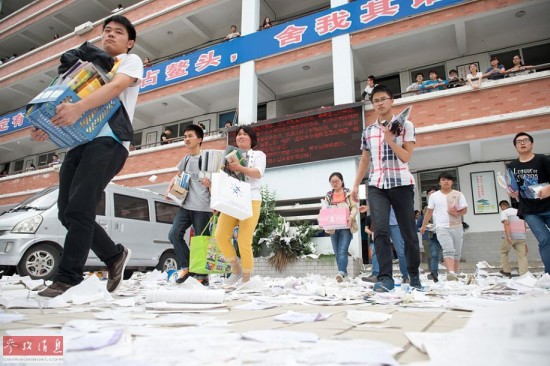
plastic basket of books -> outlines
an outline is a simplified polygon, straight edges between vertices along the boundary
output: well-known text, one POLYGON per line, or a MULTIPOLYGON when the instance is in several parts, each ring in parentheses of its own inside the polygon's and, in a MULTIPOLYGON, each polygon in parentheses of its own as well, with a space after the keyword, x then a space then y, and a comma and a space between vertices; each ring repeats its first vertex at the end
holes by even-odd
POLYGON ((78 121, 71 125, 59 127, 51 124, 51 120, 56 112, 56 106, 64 102, 74 103, 86 97, 104 84, 108 78, 89 62, 79 64, 57 79, 56 84, 48 87, 32 100, 27 106, 26 118, 37 128, 46 132, 54 143, 61 148, 72 147, 86 143, 94 139, 120 106, 118 97, 100 106, 86 112, 78 121))

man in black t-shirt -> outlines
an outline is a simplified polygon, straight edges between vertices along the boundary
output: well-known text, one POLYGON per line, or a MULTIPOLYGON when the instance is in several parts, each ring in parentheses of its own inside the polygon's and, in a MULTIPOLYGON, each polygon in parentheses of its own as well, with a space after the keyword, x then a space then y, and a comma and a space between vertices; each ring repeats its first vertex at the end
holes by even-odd
POLYGON ((537 240, 539 244, 539 250, 545 269, 545 273, 550 273, 550 163, 550 159, 547 155, 533 153, 534 138, 526 132, 520 132, 513 138, 514 145, 519 155, 519 158, 509 163, 508 167, 517 182, 518 190, 509 194, 510 196, 516 198, 519 202, 518 216, 526 221, 537 240))
POLYGON ((161 145, 165 145, 166 144, 171 143, 171 138, 173 131, 170 127, 166 127, 164 132, 162 133, 160 138, 161 140, 161 145))

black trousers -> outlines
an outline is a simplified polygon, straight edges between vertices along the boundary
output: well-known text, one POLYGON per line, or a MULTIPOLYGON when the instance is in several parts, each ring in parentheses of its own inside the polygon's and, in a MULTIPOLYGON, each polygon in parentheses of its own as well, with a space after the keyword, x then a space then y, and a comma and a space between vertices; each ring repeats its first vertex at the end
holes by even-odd
POLYGON ((53 280, 73 285, 80 283, 83 278, 83 271, 90 249, 108 266, 119 258, 124 248, 120 244, 116 245, 110 238, 105 231, 95 220, 96 207, 101 198, 102 192, 111 180, 122 168, 128 156, 128 152, 125 147, 110 137, 99 137, 88 143, 76 147, 68 152, 60 169, 59 180, 58 215, 62 224, 67 230, 61 261, 53 280))
POLYGON ((373 186, 368 186, 368 197, 371 217, 374 228, 374 242, 375 250, 380 269, 378 277, 392 277, 393 246, 391 242, 390 228, 389 224, 390 208, 393 207, 400 231, 404 240, 405 254, 407 265, 407 270, 410 276, 419 276, 420 255, 418 238, 416 230, 416 226, 414 210, 414 186, 403 186, 387 189, 380 189, 373 186))

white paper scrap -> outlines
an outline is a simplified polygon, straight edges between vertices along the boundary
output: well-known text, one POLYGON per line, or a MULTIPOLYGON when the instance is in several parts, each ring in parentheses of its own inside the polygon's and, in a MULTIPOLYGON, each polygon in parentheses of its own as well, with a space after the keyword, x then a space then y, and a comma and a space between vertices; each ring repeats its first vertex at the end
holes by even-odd
POLYGON ((329 318, 332 314, 322 313, 310 313, 306 314, 297 312, 290 310, 285 313, 278 315, 274 317, 275 320, 280 321, 287 323, 295 323, 312 322, 325 320, 329 318))
POLYGON ((351 310, 347 310, 347 319, 353 322, 358 323, 379 323, 384 322, 392 318, 392 315, 390 314, 379 312, 369 311, 351 310))

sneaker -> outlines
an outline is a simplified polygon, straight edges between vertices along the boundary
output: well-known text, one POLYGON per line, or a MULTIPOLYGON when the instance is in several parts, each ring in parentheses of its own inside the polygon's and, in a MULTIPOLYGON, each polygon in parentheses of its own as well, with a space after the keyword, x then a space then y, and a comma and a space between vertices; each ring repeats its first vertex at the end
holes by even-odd
POLYGON ((377 275, 372 274, 366 277, 361 277, 362 281, 373 283, 376 283, 377 281, 377 275))
POLYGON ((117 290, 120 286, 122 282, 123 278, 124 271, 129 260, 131 255, 131 250, 125 247, 122 253, 118 260, 113 263, 107 268, 108 274, 107 291, 111 293, 117 290))
POLYGON ((406 284, 410 282, 409 278, 410 277, 407 276, 403 277, 401 282, 402 284, 406 284))
POLYGON ((63 294, 65 292, 72 287, 74 286, 72 285, 57 281, 55 281, 49 286, 45 289, 37 293, 38 296, 52 298, 56 297, 63 294))
POLYGON ((399 263, 399 259, 393 259, 392 263, 394 264, 398 264, 399 263))
POLYGON ((452 272, 448 272, 446 276, 447 281, 458 281, 458 278, 456 274, 452 272))
POLYGON ((512 276, 511 272, 506 272, 502 270, 500 270, 499 273, 506 277, 512 278, 510 277, 512 276))
POLYGON ((438 277, 438 273, 434 272, 431 272, 431 273, 427 275, 428 280, 433 280, 434 284, 435 283, 439 282, 438 277))
POLYGON ((187 269, 183 269, 179 274, 179 278, 176 279, 176 283, 180 284, 186 281, 189 276, 189 270, 187 269))
POLYGON ((410 286, 418 290, 422 290, 423 286, 422 285, 419 277, 417 276, 411 276, 410 279, 410 286))
POLYGON ((242 277, 242 272, 238 274, 232 273, 231 274, 229 278, 225 279, 224 284, 224 286, 232 286, 236 284, 242 277))
POLYGON ((344 278, 343 278, 342 274, 338 273, 336 276, 336 281, 339 283, 343 282, 344 278))
POLYGON ((390 277, 384 276, 379 279, 375 284, 373 288, 373 291, 378 292, 388 292, 394 289, 394 280, 390 277))

